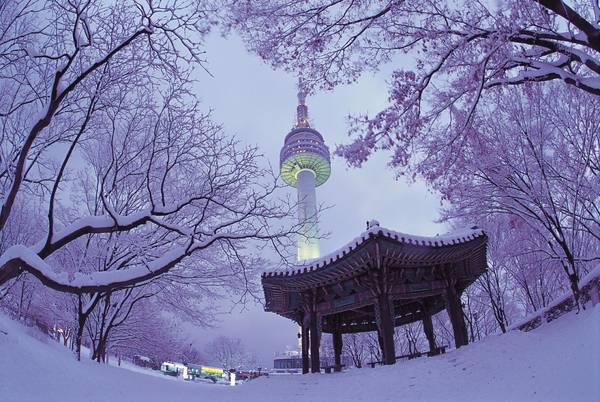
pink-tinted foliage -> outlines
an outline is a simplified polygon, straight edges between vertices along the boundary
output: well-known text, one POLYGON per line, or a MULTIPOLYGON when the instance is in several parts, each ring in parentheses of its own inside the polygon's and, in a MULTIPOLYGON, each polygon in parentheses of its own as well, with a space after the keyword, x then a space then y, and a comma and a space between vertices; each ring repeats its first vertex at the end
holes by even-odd
MULTIPOLYGON (((600 258, 600 229, 597 218, 598 214, 597 196, 599 188, 598 152, 600 123, 597 116, 600 106, 598 98, 562 86, 551 85, 544 87, 528 87, 498 92, 474 117, 468 134, 464 133, 448 141, 446 132, 433 130, 423 148, 427 152, 424 158, 414 163, 413 168, 425 177, 450 203, 444 214, 444 219, 475 221, 489 226, 489 231, 497 235, 490 240, 499 242, 506 253, 534 271, 537 265, 552 266, 564 272, 574 293, 578 293, 577 282, 600 258), (452 148, 456 142, 460 142, 460 153, 452 148)), ((531 305, 541 304, 531 299, 531 305)), ((500 261, 506 256, 498 255, 500 261)))
POLYGON ((313 0, 300 2, 278 1, 232 1, 226 23, 241 33, 250 49, 274 66, 299 73, 309 86, 330 89, 337 85, 353 81, 366 71, 374 71, 390 63, 396 68, 389 81, 389 107, 372 116, 356 117, 351 132, 354 142, 337 150, 351 165, 360 166, 373 150, 393 148, 392 166, 404 167, 432 126, 444 127, 450 136, 466 130, 480 101, 491 88, 557 80, 592 94, 600 95, 600 10, 596 2, 584 0, 563 1, 543 0, 488 2, 469 0, 460 2, 442 1, 380 1, 370 2, 313 0))

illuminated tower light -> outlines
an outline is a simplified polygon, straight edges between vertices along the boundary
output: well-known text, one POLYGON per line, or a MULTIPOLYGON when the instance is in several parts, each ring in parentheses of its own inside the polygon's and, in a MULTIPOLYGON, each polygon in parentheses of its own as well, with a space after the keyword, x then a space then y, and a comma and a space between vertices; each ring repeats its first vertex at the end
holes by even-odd
POLYGON ((280 166, 281 176, 285 183, 297 189, 299 230, 298 241, 297 260, 301 261, 320 257, 318 239, 318 227, 316 195, 315 188, 326 182, 331 173, 330 154, 322 136, 318 131, 310 127, 308 120, 308 109, 305 103, 306 94, 301 87, 298 94, 297 118, 296 125, 286 136, 280 154, 280 166))

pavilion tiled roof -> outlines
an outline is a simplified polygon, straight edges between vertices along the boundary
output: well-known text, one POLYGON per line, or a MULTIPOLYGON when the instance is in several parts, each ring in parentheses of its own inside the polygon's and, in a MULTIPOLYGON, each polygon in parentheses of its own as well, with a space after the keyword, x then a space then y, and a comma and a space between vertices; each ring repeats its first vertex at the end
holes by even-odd
POLYGON ((378 221, 370 221, 369 228, 360 235, 340 248, 322 257, 315 259, 303 261, 287 269, 274 271, 263 273, 262 277, 292 276, 321 269, 337 261, 364 243, 370 238, 376 235, 388 238, 401 243, 417 246, 421 246, 435 248, 465 243, 477 238, 485 235, 484 231, 478 227, 474 227, 457 229, 442 235, 428 236, 422 236, 412 235, 388 229, 380 226, 378 221))

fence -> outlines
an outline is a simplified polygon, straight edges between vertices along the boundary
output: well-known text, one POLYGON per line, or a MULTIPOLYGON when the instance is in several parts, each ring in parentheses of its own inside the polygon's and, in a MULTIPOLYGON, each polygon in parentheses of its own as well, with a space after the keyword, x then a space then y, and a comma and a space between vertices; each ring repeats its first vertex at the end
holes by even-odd
MULTIPOLYGON (((517 329, 523 331, 530 331, 540 326, 544 323, 550 322, 575 309, 575 303, 574 296, 569 292, 558 298, 547 306, 531 314, 524 319, 513 325, 509 328, 510 330, 517 329)), ((583 305, 594 305, 600 302, 600 265, 586 275, 580 282, 580 300, 583 305)))

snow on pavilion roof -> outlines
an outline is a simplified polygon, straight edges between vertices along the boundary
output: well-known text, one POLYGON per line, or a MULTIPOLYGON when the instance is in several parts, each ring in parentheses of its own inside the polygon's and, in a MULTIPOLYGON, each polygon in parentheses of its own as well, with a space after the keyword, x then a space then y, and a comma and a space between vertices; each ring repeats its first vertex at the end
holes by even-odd
POLYGON ((294 266, 290 269, 280 270, 263 273, 262 277, 284 276, 291 276, 315 270, 335 262, 360 245, 365 242, 374 235, 379 235, 406 244, 436 248, 464 243, 485 235, 484 231, 476 226, 469 228, 462 228, 451 231, 442 235, 428 236, 417 236, 391 230, 380 226, 378 221, 370 221, 368 224, 369 228, 360 235, 340 248, 320 258, 302 261, 294 266))

